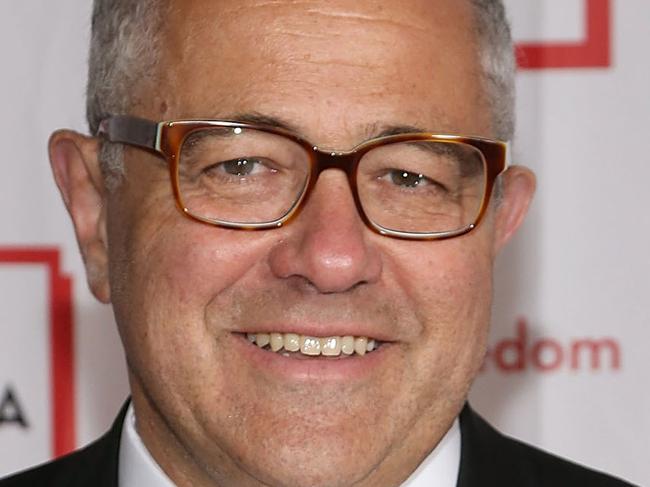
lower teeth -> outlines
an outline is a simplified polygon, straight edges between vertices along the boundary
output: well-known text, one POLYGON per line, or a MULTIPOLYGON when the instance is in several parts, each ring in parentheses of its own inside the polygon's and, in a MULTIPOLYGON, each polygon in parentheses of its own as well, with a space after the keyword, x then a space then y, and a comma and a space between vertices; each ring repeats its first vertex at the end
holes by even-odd
MULTIPOLYGON (((285 358, 300 359, 305 359, 307 360, 315 358, 324 359, 330 359, 337 360, 351 358, 359 355, 355 353, 348 355, 342 353, 337 355, 331 355, 329 356, 321 354, 317 355, 311 355, 305 354, 299 351, 297 352, 289 352, 285 350, 275 352, 268 346, 263 347, 258 347, 267 352, 278 354, 285 358)), ((374 349, 377 350, 378 346, 374 349)), ((366 352, 367 354, 372 352, 366 352)))

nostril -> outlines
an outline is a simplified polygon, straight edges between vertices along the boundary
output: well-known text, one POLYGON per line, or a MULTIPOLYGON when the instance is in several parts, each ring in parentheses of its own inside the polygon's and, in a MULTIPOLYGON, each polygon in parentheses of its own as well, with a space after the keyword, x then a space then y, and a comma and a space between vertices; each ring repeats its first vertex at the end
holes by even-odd
POLYGON ((320 294, 327 295, 337 294, 341 292, 352 292, 356 290, 356 289, 368 284, 368 281, 362 281, 354 284, 350 287, 346 289, 342 290, 322 291, 320 291, 320 294))

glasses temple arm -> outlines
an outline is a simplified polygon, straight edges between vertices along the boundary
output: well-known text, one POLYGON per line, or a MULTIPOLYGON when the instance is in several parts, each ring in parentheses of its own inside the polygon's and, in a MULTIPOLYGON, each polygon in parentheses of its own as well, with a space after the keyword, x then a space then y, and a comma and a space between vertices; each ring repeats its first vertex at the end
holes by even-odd
POLYGON ((121 143, 127 144, 155 151, 159 151, 157 144, 158 124, 149 120, 139 118, 130 116, 112 116, 101 121, 97 133, 98 136, 102 136, 110 142, 121 143))
POLYGON ((506 141, 505 144, 505 156, 504 167, 504 171, 508 169, 512 164, 512 142, 510 141, 506 141))

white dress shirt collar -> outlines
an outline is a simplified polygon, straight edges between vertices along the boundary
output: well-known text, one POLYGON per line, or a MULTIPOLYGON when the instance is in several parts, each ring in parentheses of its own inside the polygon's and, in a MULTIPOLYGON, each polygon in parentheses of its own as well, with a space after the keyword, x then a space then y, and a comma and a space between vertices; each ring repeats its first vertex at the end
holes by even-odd
POLYGON ((457 418, 451 427, 437 446, 402 485, 402 487, 456 487, 460 466, 461 444, 461 435, 459 421, 457 418))
MULTIPOLYGON (((135 427, 135 416, 132 405, 129 406, 122 428, 119 456, 118 471, 119 487, 175 487, 175 485, 162 470, 153 458, 142 441, 135 427)), ((457 480, 460 463, 461 437, 458 418, 439 444, 427 457, 401 487, 455 487, 457 480)))
POLYGON ((163 471, 153 458, 139 436, 135 426, 135 414, 131 403, 128 408, 122 429, 118 465, 118 487, 175 487, 175 485, 163 471))

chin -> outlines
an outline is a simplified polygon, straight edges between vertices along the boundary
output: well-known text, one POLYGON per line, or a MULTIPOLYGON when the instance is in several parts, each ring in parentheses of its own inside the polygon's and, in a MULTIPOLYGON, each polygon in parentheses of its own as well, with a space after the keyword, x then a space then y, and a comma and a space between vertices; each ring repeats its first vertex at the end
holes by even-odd
POLYGON ((340 418, 295 418, 258 426, 255 436, 245 433, 239 437, 235 458, 239 458, 240 465, 254 478, 266 486, 320 486, 327 487, 348 486, 361 481, 370 475, 386 456, 389 450, 388 445, 395 443, 387 436, 387 432, 375 432, 377 422, 373 425, 362 420, 353 420, 359 416, 342 409, 340 418))
POLYGON ((324 442, 319 445, 315 443, 301 448, 284 448, 271 456, 262 464, 256 461, 253 476, 265 485, 288 487, 340 487, 354 485, 363 480, 371 474, 377 462, 372 462, 371 458, 375 452, 368 452, 365 448, 357 449, 356 454, 337 442, 324 442))

